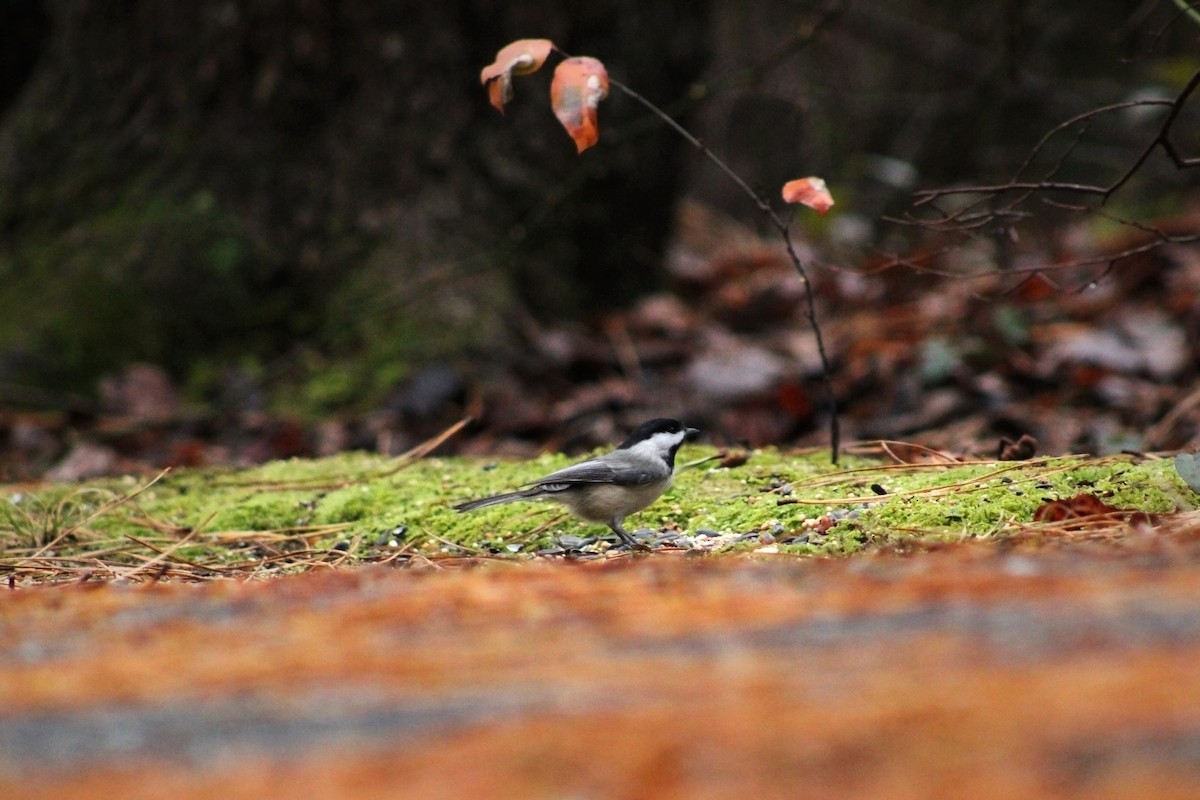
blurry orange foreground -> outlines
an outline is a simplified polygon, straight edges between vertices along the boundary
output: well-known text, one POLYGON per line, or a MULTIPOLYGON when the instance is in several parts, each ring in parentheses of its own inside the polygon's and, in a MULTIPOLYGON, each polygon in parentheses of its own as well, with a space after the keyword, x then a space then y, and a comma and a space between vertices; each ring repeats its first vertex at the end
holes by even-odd
POLYGON ((913 556, 867 556, 837 561, 651 556, 584 565, 487 563, 474 569, 428 570, 373 568, 314 573, 266 582, 138 587, 74 586, 5 591, 0 600, 0 793, 9 797, 652 797, 1091 798, 1196 797, 1200 786, 1200 545, 1193 531, 1153 540, 1001 550, 995 545, 960 546, 913 556))

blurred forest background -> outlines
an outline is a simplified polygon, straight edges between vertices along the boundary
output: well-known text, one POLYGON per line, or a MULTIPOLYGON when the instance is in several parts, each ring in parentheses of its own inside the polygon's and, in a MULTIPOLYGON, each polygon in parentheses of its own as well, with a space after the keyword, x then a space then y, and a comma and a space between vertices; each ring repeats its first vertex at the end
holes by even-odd
POLYGON ((1197 442, 1199 172, 1152 145, 1170 111, 1172 142, 1183 158, 1200 158, 1200 100, 1176 100, 1200 67, 1200 16, 1172 0, 1061 2, 1053 0, 768 0, 752 3, 604 0, 583 4, 481 0, 447 3, 305 0, 188 3, 4 0, 0 15, 0 480, 78 476, 139 466, 238 462, 359 447, 396 453, 469 413, 479 421, 461 450, 524 453, 545 444, 576 449, 612 439, 642 416, 677 413, 723 442, 824 444, 829 407, 801 299, 815 291, 849 438, 914 438, 955 453, 991 452, 1024 436, 1047 451, 1182 447, 1197 442), (676 116, 767 198, 791 177, 824 176, 839 205, 825 218, 798 213, 792 226, 813 283, 798 280, 768 223, 739 190, 662 123, 618 92, 601 105, 601 143, 580 157, 548 108, 549 70, 521 79, 505 117, 490 108, 478 72, 511 39, 546 36, 570 53, 600 57, 614 76, 676 116), (921 188, 1003 184, 1016 176, 1106 186, 1133 171, 1111 196, 1035 189, 952 196, 915 206, 921 188), (1116 103, 1124 106, 1061 130, 1038 152, 1038 140, 1072 117, 1116 103))

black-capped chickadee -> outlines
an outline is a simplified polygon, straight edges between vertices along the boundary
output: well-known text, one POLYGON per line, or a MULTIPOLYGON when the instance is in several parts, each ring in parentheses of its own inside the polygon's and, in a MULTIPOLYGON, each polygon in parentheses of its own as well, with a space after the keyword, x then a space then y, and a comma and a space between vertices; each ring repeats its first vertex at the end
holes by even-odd
POLYGON ((676 452, 684 441, 700 433, 676 420, 657 418, 641 424, 614 451, 549 474, 515 491, 470 501, 454 506, 459 513, 508 502, 545 498, 563 503, 576 515, 587 521, 606 523, 620 539, 635 549, 647 549, 624 530, 621 523, 625 517, 649 506, 671 485, 676 452))

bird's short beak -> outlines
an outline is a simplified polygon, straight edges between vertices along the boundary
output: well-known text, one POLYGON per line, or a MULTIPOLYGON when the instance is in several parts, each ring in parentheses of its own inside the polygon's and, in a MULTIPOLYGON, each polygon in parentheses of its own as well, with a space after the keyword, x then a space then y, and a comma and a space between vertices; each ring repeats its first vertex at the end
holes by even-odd
POLYGON ((689 440, 693 439, 700 434, 700 430, 695 428, 687 427, 685 430, 685 439, 689 440))

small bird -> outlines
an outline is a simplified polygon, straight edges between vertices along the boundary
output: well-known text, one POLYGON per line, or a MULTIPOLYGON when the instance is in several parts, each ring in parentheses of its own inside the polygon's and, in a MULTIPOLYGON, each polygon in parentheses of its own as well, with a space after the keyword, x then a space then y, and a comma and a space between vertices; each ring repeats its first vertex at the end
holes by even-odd
POLYGON ((685 440, 693 438, 699 431, 673 419, 656 418, 641 424, 613 451, 549 474, 515 491, 474 500, 453 507, 460 512, 516 501, 539 499, 550 499, 564 504, 577 516, 587 521, 606 523, 621 540, 635 549, 647 549, 621 527, 625 517, 649 506, 671 485, 676 452, 685 440))

